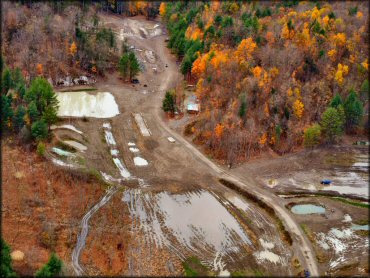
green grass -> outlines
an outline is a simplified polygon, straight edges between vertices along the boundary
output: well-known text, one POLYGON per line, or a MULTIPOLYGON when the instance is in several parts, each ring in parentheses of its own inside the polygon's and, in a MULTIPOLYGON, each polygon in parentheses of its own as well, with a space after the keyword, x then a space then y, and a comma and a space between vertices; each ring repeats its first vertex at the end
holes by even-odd
POLYGON ((62 92, 74 92, 89 91, 95 91, 98 89, 94 88, 82 88, 80 89, 68 89, 70 90, 66 89, 63 89, 62 92))
POLYGON ((193 256, 188 258, 183 262, 182 263, 186 277, 206 276, 208 276, 209 273, 209 269, 200 262, 199 258, 193 256))
POLYGON ((303 231, 307 236, 310 241, 313 242, 314 242, 314 238, 311 232, 311 231, 306 224, 300 224, 301 227, 303 231))
POLYGON ((368 208, 370 208, 370 205, 368 204, 363 203, 356 201, 349 200, 345 198, 339 197, 332 197, 332 199, 348 204, 359 207, 368 208))
POLYGON ((250 271, 242 270, 238 270, 231 273, 231 277, 248 277, 246 276, 253 277, 262 277, 266 276, 266 274, 260 270, 254 270, 250 271))
POLYGON ((365 225, 369 224, 370 220, 369 222, 369 219, 360 219, 362 220, 353 221, 354 224, 361 225, 365 225))

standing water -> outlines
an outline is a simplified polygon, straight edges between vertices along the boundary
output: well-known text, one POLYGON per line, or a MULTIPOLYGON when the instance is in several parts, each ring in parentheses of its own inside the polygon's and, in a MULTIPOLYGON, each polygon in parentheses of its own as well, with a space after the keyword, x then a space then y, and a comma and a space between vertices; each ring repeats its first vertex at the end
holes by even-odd
POLYGON ((324 214, 325 212, 325 208, 321 206, 309 204, 303 204, 299 205, 294 205, 291 209, 291 211, 295 214, 324 214))

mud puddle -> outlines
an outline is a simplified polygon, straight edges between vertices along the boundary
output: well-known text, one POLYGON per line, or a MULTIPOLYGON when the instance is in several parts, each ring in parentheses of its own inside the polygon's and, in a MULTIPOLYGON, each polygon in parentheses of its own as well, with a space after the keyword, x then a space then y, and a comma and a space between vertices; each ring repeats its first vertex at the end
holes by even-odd
POLYGON ((247 267, 251 265, 255 265, 262 261, 281 265, 287 265, 286 253, 281 256, 281 245, 275 244, 277 239, 269 230, 268 224, 261 214, 251 211, 248 203, 235 195, 231 195, 226 198, 220 197, 213 192, 202 190, 194 191, 181 194, 171 194, 167 192, 153 193, 144 191, 140 188, 127 190, 123 194, 122 201, 127 204, 132 220, 132 231, 135 235, 139 231, 143 231, 145 235, 144 241, 148 246, 154 245, 158 248, 165 248, 183 260, 190 256, 196 256, 206 265, 219 273, 225 273, 229 270, 229 263, 243 260, 248 261, 247 267), (253 217, 254 225, 263 227, 260 237, 265 239, 264 244, 258 242, 254 243, 245 229, 245 223, 234 217, 235 209, 248 211, 253 217), (274 251, 268 250, 275 247, 274 251))

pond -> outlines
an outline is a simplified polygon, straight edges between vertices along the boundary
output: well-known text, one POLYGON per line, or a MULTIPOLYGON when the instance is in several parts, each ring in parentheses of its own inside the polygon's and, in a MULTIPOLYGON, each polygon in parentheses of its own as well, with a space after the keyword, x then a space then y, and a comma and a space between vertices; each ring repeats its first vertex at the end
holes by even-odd
POLYGON ((59 102, 58 116, 63 117, 83 117, 106 118, 110 118, 115 116, 119 114, 119 109, 114 97, 111 93, 106 92, 102 92, 95 94, 90 94, 86 92, 83 91, 79 92, 61 92, 57 93, 57 98, 59 102))
POLYGON ((325 212, 325 208, 321 206, 310 204, 301 204, 299 205, 294 205, 291 209, 291 211, 295 214, 301 214, 299 215, 306 214, 324 214, 325 212))
POLYGON ((365 225, 360 225, 352 224, 351 229, 354 230, 369 230, 369 224, 365 225))

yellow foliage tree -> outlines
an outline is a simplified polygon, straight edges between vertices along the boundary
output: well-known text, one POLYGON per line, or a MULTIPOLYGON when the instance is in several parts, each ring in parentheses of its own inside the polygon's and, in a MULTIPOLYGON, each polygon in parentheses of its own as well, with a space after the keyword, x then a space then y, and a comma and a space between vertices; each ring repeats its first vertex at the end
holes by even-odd
POLYGON ((72 42, 72 43, 69 49, 69 53, 73 56, 76 54, 77 50, 77 46, 75 42, 72 42))
POLYGON ((215 134, 216 138, 220 139, 222 136, 224 132, 224 126, 220 123, 216 125, 215 130, 215 134))
POLYGON ((165 2, 161 2, 159 9, 159 12, 162 17, 166 12, 166 3, 165 2))
POLYGON ((252 53, 253 53, 257 46, 257 45, 253 40, 253 39, 249 37, 250 38, 244 39, 242 40, 238 46, 236 51, 235 54, 240 64, 246 61, 246 59, 250 59, 252 57, 252 53))
POLYGON ((348 74, 348 67, 347 65, 343 65, 339 63, 338 66, 337 70, 335 74, 335 79, 338 83, 340 85, 342 84, 344 80, 344 76, 348 74))
POLYGON ((39 63, 38 63, 36 67, 37 71, 38 74, 41 75, 43 74, 43 65, 39 63))
POLYGON ((295 116, 299 119, 302 117, 304 110, 304 105, 298 98, 293 104, 293 112, 295 116))
POLYGON ((261 67, 257 66, 252 69, 253 76, 259 79, 263 70, 262 69, 261 67))
POLYGON ((340 46, 344 46, 346 42, 346 35, 343 33, 338 33, 335 35, 333 35, 333 39, 336 44, 340 46))
POLYGON ((259 144, 262 146, 266 144, 267 140, 267 133, 265 133, 260 137, 259 142, 259 144))
POLYGON ((332 59, 333 63, 336 59, 336 57, 337 51, 335 49, 332 49, 327 52, 329 53, 327 53, 331 61, 332 59))
POLYGON ((368 59, 367 59, 360 64, 363 66, 367 71, 368 69, 368 59))

